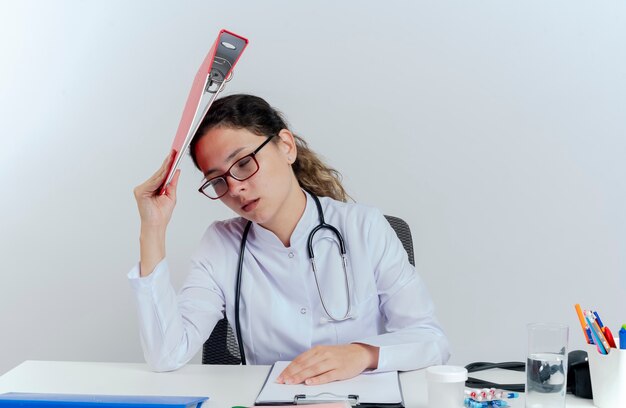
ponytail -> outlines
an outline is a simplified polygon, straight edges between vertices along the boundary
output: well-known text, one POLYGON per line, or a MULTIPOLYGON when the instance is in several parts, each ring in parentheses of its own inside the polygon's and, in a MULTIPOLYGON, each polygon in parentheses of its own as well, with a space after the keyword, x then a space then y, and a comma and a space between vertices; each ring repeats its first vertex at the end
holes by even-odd
POLYGON ((298 181, 302 187, 317 196, 329 197, 339 201, 347 202, 349 197, 341 182, 342 176, 337 170, 326 165, 316 153, 310 149, 306 141, 297 135, 294 135, 296 141, 297 151, 297 156, 296 160, 292 165, 293 170, 298 181))

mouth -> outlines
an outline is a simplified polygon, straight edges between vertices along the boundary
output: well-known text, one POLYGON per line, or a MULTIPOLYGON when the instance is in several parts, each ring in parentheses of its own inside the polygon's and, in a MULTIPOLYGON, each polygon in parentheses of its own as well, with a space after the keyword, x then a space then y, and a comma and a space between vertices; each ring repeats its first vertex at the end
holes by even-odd
POLYGON ((245 202, 241 207, 241 210, 246 213, 251 211, 255 209, 257 206, 260 199, 258 198, 256 199, 245 202))

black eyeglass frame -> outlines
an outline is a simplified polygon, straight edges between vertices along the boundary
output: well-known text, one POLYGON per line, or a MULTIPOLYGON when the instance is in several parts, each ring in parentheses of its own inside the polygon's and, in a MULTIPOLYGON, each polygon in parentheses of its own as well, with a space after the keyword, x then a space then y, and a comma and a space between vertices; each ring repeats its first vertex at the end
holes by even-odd
POLYGON ((260 166, 255 156, 257 155, 262 148, 272 140, 275 135, 271 135, 257 148, 252 152, 236 160, 229 168, 226 172, 218 176, 212 178, 206 181, 198 190, 201 193, 207 197, 212 200, 216 200, 224 196, 228 192, 228 188, 227 188, 225 192, 217 197, 212 197, 205 193, 204 189, 213 182, 218 179, 222 178, 228 187, 228 184, 227 175, 236 180, 241 181, 247 180, 256 174, 259 170, 260 166), (238 163, 242 160, 250 157, 255 163, 257 168, 253 173, 248 176, 244 178, 239 178, 231 173, 232 168, 238 163))

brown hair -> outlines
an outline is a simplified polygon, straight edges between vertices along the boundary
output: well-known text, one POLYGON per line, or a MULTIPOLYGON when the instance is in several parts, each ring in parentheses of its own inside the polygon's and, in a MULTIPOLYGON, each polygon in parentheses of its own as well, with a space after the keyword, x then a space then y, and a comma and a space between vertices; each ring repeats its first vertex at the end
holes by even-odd
MULTIPOLYGON (((200 125, 190 145, 190 154, 195 165, 199 168, 195 148, 198 142, 209 130, 218 126, 247 129, 251 132, 260 136, 278 135, 280 131, 288 127, 280 112, 273 108, 263 99, 252 95, 238 94, 221 98, 215 101, 200 125)), ((310 149, 306 141, 300 137, 294 134, 297 148, 297 157, 292 166, 295 175, 302 188, 318 196, 323 196, 346 202, 349 197, 341 183, 341 174, 336 170, 326 165, 316 153, 310 149)), ((272 141, 278 143, 280 139, 276 138, 272 141)))

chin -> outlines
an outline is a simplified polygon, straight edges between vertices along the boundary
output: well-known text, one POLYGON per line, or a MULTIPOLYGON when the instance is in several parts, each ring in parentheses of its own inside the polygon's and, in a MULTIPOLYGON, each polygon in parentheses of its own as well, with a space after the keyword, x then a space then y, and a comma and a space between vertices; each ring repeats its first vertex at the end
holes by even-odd
POLYGON ((258 208, 252 211, 248 212, 243 211, 241 208, 237 208, 235 211, 238 215, 245 219, 253 222, 259 224, 263 224, 267 222, 268 218, 263 212, 262 210, 258 208))
POLYGON ((263 211, 262 209, 258 209, 252 212, 253 213, 243 214, 244 218, 248 219, 262 226, 264 226, 271 222, 272 218, 273 219, 272 215, 267 212, 268 211, 263 211))
POLYGON ((261 199, 256 207, 250 211, 245 211, 240 207, 238 205, 233 208, 231 205, 231 209, 235 211, 238 215, 245 219, 253 222, 263 226, 268 223, 273 219, 274 215, 267 206, 271 204, 267 202, 267 199, 261 199))
POLYGON ((264 216, 261 214, 256 213, 254 214, 243 214, 242 216, 247 219, 253 222, 263 226, 265 224, 269 221, 269 217, 264 216))

